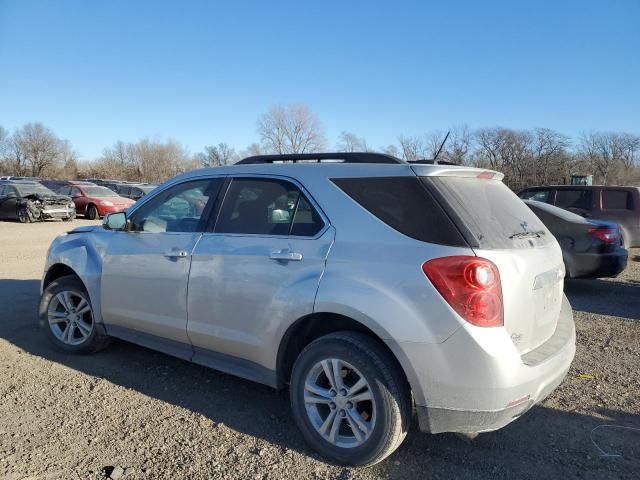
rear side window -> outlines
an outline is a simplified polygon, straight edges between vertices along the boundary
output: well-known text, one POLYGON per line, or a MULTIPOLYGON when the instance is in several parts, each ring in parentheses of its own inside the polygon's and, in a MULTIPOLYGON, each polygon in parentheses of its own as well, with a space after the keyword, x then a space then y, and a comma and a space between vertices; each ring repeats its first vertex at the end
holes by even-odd
POLYGON ((593 191, 589 189, 563 189, 557 191, 555 205, 562 208, 575 208, 585 210, 592 210, 593 206, 593 191))
POLYGON ((601 194, 602 208, 608 210, 633 210, 633 200, 631 192, 622 190, 603 190, 601 194))
POLYGON ((527 206, 521 199, 499 180, 493 180, 450 176, 452 177, 422 177, 423 183, 435 191, 458 225, 471 245, 489 249, 528 248, 547 244, 553 238, 542 222, 527 206))
POLYGON ((331 179, 334 183, 355 201, 379 219, 402 234, 420 241, 451 246, 468 246, 461 234, 436 200, 424 186, 417 177, 363 177, 351 178, 331 179))

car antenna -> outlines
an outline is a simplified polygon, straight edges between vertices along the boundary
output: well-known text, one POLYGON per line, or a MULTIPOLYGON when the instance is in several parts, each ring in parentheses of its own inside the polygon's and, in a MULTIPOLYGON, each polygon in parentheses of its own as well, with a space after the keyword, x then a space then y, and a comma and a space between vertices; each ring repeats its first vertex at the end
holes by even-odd
POLYGON ((435 165, 439 164, 437 162, 437 158, 441 152, 450 134, 450 131, 448 131, 438 150, 433 159, 433 164, 435 165))

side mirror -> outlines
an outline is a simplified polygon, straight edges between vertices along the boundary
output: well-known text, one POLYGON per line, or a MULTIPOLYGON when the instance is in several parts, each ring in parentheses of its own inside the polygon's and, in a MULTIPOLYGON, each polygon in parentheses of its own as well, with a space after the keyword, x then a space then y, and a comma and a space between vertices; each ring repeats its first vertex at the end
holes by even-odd
POLYGON ((117 212, 115 213, 107 214, 103 221, 103 228, 107 230, 122 231, 126 230, 127 224, 127 216, 125 212, 117 212))

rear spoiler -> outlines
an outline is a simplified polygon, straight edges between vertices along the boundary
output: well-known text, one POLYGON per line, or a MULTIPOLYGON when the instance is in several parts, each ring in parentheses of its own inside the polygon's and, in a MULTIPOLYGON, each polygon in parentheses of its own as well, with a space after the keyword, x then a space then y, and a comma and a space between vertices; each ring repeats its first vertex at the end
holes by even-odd
POLYGON ((492 179, 502 181, 504 174, 493 170, 461 166, 437 165, 420 165, 412 164, 411 168, 417 176, 449 176, 473 178, 488 179, 492 179))

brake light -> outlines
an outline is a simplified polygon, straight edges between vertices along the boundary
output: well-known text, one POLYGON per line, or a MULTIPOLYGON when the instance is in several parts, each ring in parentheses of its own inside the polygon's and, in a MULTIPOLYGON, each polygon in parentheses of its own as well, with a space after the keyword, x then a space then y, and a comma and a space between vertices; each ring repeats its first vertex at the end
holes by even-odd
POLYGON ((477 176, 477 178, 482 179, 493 179, 495 176, 495 172, 485 171, 480 173, 477 176))
POLYGON ((618 230, 611 228, 602 227, 600 228, 595 228, 588 231, 589 234, 597 238, 606 244, 614 244, 619 241, 619 237, 618 230))
POLYGON ((501 326, 504 324, 503 301, 499 272, 495 264, 486 259, 473 256, 451 256, 433 259, 426 262, 422 265, 423 272, 446 301, 463 319, 476 326, 487 327, 501 326))

